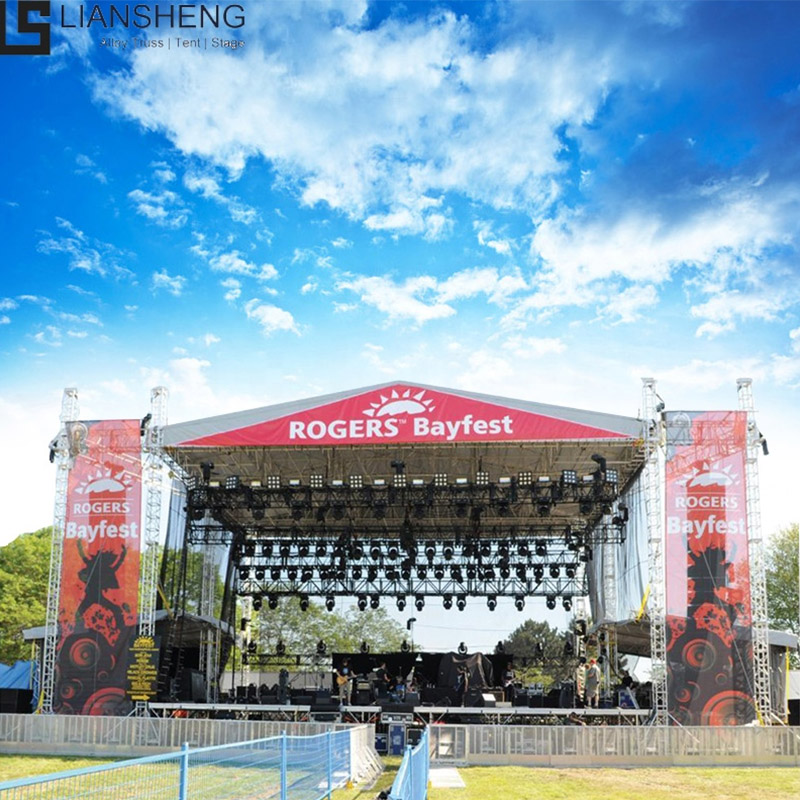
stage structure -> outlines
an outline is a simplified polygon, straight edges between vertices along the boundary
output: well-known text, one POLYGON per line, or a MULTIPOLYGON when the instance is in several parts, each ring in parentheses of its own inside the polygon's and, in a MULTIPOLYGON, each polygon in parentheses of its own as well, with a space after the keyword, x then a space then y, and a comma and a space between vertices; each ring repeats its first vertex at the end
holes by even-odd
MULTIPOLYGON (((569 611, 591 594, 593 619, 603 620, 600 606, 615 604, 623 586, 615 562, 632 526, 647 531, 649 584, 638 596, 649 620, 654 664, 654 706, 656 722, 667 722, 671 691, 668 680, 664 518, 665 412, 652 380, 645 380, 643 420, 416 384, 393 383, 184 423, 166 425, 166 390, 153 390, 150 413, 140 422, 145 498, 139 637, 152 636, 157 597, 173 621, 161 646, 160 687, 162 696, 174 696, 183 671, 202 672, 213 691, 232 643, 210 635, 193 654, 181 647, 183 622, 189 613, 235 626, 237 601, 246 605, 246 615, 267 614, 285 594, 297 597, 301 607, 319 596, 331 610, 339 597, 354 598, 360 609, 388 603, 420 609, 434 598, 459 611, 479 600, 494 609, 498 596, 512 597, 521 611, 528 597, 541 596, 551 610, 560 604, 569 611), (166 466, 174 481, 167 515, 162 507, 161 489, 166 466), (156 581, 156 544, 163 529, 168 532, 156 581)), ((68 473, 76 466, 67 435, 77 416, 77 393, 67 390, 60 433, 51 448, 58 466, 53 565, 76 543, 64 536, 68 473)), ((44 710, 55 710, 63 703, 53 678, 59 646, 59 579, 52 573, 44 661, 44 710)), ((747 490, 750 559, 754 557, 753 533, 757 515, 757 485, 750 481, 747 490)), ((755 676, 759 676, 759 625, 754 625, 755 676)), ((755 682, 759 708, 765 698, 755 682)))

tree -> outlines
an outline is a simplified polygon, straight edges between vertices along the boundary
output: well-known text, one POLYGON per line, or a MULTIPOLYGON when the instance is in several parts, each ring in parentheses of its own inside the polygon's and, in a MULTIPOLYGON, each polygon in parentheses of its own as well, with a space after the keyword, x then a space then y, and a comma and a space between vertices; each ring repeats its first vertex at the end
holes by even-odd
POLYGON ((17 660, 30 658, 30 645, 24 642, 21 632, 27 628, 45 625, 46 614, 52 528, 48 527, 34 532, 23 534, 0 549, 0 663, 12 664, 17 660))
MULTIPOLYGON (((573 678, 577 661, 575 657, 565 653, 566 636, 545 622, 528 619, 511 633, 505 641, 504 646, 506 653, 514 654, 515 670, 518 677, 524 683, 541 683, 546 691, 554 684, 560 681, 573 678)), ((573 639, 570 633, 569 642, 573 639)))
POLYGON ((799 539, 798 524, 796 523, 777 532, 771 539, 766 550, 766 577, 769 626, 778 630, 790 630, 800 635, 798 571, 798 557, 799 539))

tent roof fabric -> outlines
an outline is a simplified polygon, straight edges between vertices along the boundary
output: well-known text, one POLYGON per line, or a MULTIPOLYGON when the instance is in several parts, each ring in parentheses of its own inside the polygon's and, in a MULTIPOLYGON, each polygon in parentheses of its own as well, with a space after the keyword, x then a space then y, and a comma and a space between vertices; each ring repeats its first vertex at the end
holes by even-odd
POLYGON ((210 444, 208 438, 221 434, 248 428, 350 400, 357 400, 374 393, 389 392, 400 387, 443 394, 451 398, 457 398, 570 423, 600 432, 600 435, 573 437, 578 438, 602 438, 606 436, 635 439, 641 435, 641 421, 635 418, 558 406, 415 383, 391 382, 310 398, 165 426, 163 433, 163 442, 166 447, 189 445, 195 442, 199 444, 210 444))
POLYGON ((12 666, 8 666, 0 663, 0 689, 26 689, 30 688, 31 669, 32 665, 30 661, 18 661, 12 666))

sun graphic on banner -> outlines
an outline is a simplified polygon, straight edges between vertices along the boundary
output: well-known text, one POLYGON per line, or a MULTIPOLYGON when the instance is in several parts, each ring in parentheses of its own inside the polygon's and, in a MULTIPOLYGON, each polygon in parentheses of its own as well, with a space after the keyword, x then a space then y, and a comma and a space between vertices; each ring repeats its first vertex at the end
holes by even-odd
POLYGON ((80 486, 76 487, 75 492, 78 494, 90 494, 103 492, 114 493, 125 492, 132 484, 132 479, 123 469, 113 475, 111 469, 106 468, 97 470, 94 475, 89 476, 80 486))
POLYGON ((425 390, 420 391, 412 396, 412 390, 408 389, 400 393, 396 390, 392 390, 390 396, 381 395, 379 402, 370 403, 370 408, 363 410, 365 415, 371 417, 394 416, 405 414, 414 415, 434 410, 433 399, 425 399, 425 390))
POLYGON ((732 465, 722 467, 719 462, 710 464, 704 461, 702 468, 693 468, 692 472, 679 481, 680 484, 687 487, 720 486, 724 487, 733 485, 739 476, 736 474, 732 473, 732 465))

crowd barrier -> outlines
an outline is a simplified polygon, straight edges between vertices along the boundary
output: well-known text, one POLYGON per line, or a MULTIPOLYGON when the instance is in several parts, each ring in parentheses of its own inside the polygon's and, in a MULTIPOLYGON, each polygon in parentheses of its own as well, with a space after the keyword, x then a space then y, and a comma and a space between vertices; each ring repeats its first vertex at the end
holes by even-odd
POLYGON ((36 798, 101 798, 105 800, 156 800, 176 797, 180 800, 234 800, 253 798, 284 800, 320 800, 351 780, 351 737, 348 731, 330 731, 323 734, 304 736, 282 735, 265 739, 193 749, 187 743, 180 752, 151 756, 34 778, 27 778, 0 784, 0 800, 32 800, 36 798))
POLYGON ((800 727, 749 727, 561 726, 445 725, 430 725, 430 751, 434 765, 452 764, 458 766, 504 764, 551 766, 680 766, 698 765, 763 766, 800 766, 800 727))
POLYGON ((394 780, 389 796, 390 800, 427 800, 430 760, 429 728, 426 728, 416 746, 407 746, 403 759, 394 780))

